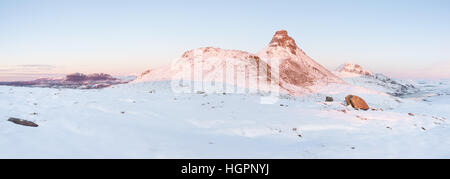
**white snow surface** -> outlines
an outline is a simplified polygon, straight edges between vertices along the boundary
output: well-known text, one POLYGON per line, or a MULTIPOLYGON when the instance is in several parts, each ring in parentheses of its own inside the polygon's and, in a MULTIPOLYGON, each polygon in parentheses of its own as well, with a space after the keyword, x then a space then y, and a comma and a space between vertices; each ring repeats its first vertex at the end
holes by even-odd
POLYGON ((450 158, 450 130, 448 120, 450 116, 450 105, 449 82, 420 81, 421 88, 433 88, 429 92, 437 95, 421 95, 421 100, 414 98, 397 98, 380 91, 354 85, 332 84, 315 93, 303 97, 283 96, 278 103, 270 105, 260 104, 260 95, 253 94, 174 94, 168 81, 140 83, 125 84, 103 89, 90 90, 33 88, 0 86, 0 158, 243 158, 247 159, 258 158, 450 158), (374 110, 364 111, 357 111, 345 105, 344 99, 349 93, 363 97, 374 110), (40 127, 34 128, 20 126, 7 121, 10 116, 36 122, 40 127), (336 102, 325 103, 325 96, 332 96, 336 102))

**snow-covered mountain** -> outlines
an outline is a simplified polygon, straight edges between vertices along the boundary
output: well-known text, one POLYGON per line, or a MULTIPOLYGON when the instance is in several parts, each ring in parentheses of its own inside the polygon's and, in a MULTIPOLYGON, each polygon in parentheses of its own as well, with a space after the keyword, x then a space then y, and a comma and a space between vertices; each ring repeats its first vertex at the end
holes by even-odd
POLYGON ((289 36, 287 31, 281 30, 276 33, 268 46, 258 53, 259 57, 264 60, 278 60, 280 65, 280 77, 286 84, 291 85, 296 87, 300 87, 307 88, 318 85, 325 85, 331 83, 344 83, 341 79, 319 64, 311 58, 301 49, 297 45, 294 39, 289 36))
POLYGON ((347 76, 345 77, 354 76, 371 76, 374 74, 370 71, 365 69, 361 66, 357 64, 354 64, 349 62, 347 63, 342 65, 336 69, 336 72, 340 73, 339 76, 347 76))
POLYGON ((288 36, 288 32, 284 30, 280 30, 274 35, 270 44, 257 54, 253 54, 248 52, 237 50, 226 50, 218 48, 209 47, 192 50, 185 52, 179 60, 174 63, 171 68, 167 67, 148 71, 139 77, 135 82, 159 81, 169 80, 177 74, 182 73, 182 67, 193 67, 193 73, 202 74, 203 76, 199 78, 194 77, 190 78, 194 81, 202 80, 207 83, 211 80, 229 83, 242 87, 250 88, 255 87, 267 89, 274 84, 278 85, 281 91, 289 94, 300 95, 315 91, 319 88, 332 83, 345 83, 344 81, 306 55, 297 45, 294 39, 288 36), (250 82, 238 82, 239 77, 244 77, 250 82), (266 81, 270 83, 264 84, 260 83, 266 81))
POLYGON ((268 85, 262 86, 264 85, 258 86, 259 80, 264 81, 269 81, 272 79, 259 73, 267 73, 269 66, 256 55, 244 51, 234 50, 228 50, 211 47, 206 47, 187 51, 170 67, 166 67, 148 70, 140 75, 133 83, 163 81, 169 81, 175 79, 177 76, 184 75, 185 72, 190 73, 186 75, 184 80, 200 82, 212 82, 227 83, 246 88, 254 88, 267 89, 268 85), (246 79, 251 83, 246 83, 246 79), (187 70, 184 68, 191 68, 187 70))
POLYGON ((350 63, 346 63, 337 68, 334 73, 338 76, 345 80, 346 82, 356 86, 362 86, 371 89, 387 93, 393 96, 400 97, 416 93, 420 91, 413 83, 407 81, 395 79, 389 77, 385 75, 379 73, 375 74, 368 70, 363 68, 361 65, 350 63))

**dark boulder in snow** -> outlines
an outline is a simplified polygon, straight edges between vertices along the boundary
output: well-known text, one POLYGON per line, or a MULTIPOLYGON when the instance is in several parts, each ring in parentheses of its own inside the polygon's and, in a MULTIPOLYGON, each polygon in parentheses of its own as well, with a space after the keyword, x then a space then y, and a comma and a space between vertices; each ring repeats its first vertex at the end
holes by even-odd
POLYGON ((347 104, 352 106, 354 108, 358 110, 369 110, 369 106, 361 97, 352 95, 348 95, 346 98, 346 100, 347 104))
POLYGON ((18 125, 20 125, 30 127, 38 127, 38 125, 36 123, 29 121, 16 118, 10 118, 7 120, 18 125))
POLYGON ((331 97, 327 96, 326 98, 326 102, 333 102, 334 101, 333 97, 331 97))

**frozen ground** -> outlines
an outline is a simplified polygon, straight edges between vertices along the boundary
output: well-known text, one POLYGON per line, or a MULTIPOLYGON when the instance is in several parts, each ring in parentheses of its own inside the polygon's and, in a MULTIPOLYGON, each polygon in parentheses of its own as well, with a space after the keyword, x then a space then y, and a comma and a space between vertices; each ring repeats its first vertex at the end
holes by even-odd
POLYGON ((330 86, 319 93, 303 97, 283 97, 278 103, 271 105, 260 104, 260 95, 230 94, 173 94, 168 83, 162 82, 119 85, 111 88, 90 90, 28 88, 0 86, 0 158, 450 158, 450 127, 448 121, 450 117, 450 90, 448 82, 424 82, 418 84, 427 92, 408 98, 395 98, 384 93, 353 86, 330 86), (373 109, 369 111, 356 111, 344 105, 344 97, 349 94, 354 94, 363 97, 373 109), (17 125, 7 121, 11 116, 36 122, 40 127, 32 128, 17 125), (324 103, 326 96, 333 96, 336 102, 324 103))

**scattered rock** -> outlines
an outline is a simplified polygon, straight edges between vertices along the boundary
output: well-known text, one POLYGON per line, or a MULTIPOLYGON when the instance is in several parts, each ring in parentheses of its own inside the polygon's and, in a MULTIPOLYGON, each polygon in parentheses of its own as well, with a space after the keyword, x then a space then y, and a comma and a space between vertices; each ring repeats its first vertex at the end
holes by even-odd
POLYGON ((392 130, 392 128, 388 126, 388 127, 385 128, 392 130))
POLYGON ((16 118, 10 118, 7 120, 18 125, 20 125, 30 127, 38 127, 38 125, 36 123, 29 121, 16 118))
POLYGON ((326 98, 326 102, 333 102, 335 100, 331 97, 327 96, 326 98))
POLYGON ((352 95, 348 95, 346 98, 346 101, 348 105, 350 105, 354 108, 358 110, 369 110, 369 107, 367 103, 360 97, 352 95))
POLYGON ((421 129, 425 131, 426 131, 426 128, 422 127, 421 129))
POLYGON ((296 128, 291 129, 294 131, 295 131, 299 130, 296 128))
POLYGON ((197 94, 205 94, 205 92, 201 91, 197 91, 197 94))
POLYGON ((439 118, 434 116, 432 118, 436 120, 438 120, 444 122, 446 121, 446 118, 444 117, 439 118))
POLYGON ((356 116, 358 119, 365 121, 367 121, 369 119, 359 116, 360 115, 356 116))
POLYGON ((352 150, 355 150, 357 148, 355 147, 351 147, 352 150))
POLYGON ((408 113, 409 116, 416 116, 412 113, 408 113))
POLYGON ((123 112, 122 110, 121 114, 125 114, 124 110, 123 112))
POLYGON ((31 113, 30 114, 30 115, 34 115, 35 116, 39 114, 35 112, 31 113))
POLYGON ((346 114, 348 112, 344 109, 340 111, 344 113, 346 114))

